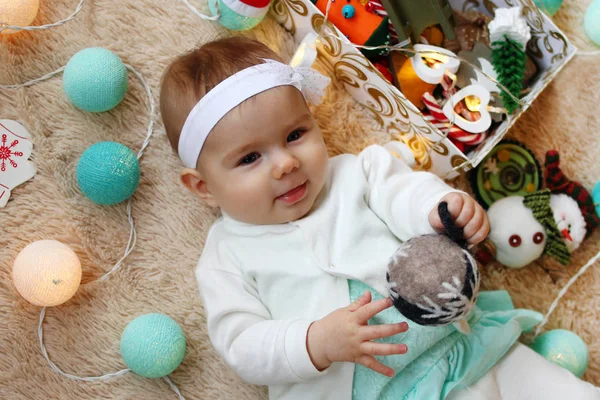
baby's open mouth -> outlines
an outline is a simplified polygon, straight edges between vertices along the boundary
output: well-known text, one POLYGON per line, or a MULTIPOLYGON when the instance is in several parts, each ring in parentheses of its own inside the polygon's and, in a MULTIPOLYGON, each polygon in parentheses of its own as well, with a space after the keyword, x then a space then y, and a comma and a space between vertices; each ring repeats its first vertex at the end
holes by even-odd
POLYGON ((282 201, 287 204, 293 204, 301 200, 305 196, 306 192, 307 183, 306 182, 277 197, 276 199, 282 201))

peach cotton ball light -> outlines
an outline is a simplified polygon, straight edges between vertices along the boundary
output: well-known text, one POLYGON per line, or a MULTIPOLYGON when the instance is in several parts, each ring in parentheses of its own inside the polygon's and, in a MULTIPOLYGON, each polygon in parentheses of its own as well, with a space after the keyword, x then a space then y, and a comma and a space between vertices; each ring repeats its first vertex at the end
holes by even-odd
POLYGON ((31 304, 44 307, 50 307, 60 305, 67 301, 76 293, 81 281, 82 271, 80 261, 72 249, 57 240, 42 240, 31 243, 19 253, 14 262, 12 272, 13 283, 20 295, 31 304))

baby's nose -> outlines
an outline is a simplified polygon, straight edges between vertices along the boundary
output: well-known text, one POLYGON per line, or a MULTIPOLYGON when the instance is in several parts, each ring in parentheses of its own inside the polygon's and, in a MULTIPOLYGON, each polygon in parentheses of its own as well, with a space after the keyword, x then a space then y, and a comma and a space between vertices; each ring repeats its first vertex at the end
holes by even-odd
POLYGON ((287 174, 291 173, 301 165, 298 160, 290 154, 286 154, 282 156, 275 162, 273 170, 273 179, 280 179, 287 174))

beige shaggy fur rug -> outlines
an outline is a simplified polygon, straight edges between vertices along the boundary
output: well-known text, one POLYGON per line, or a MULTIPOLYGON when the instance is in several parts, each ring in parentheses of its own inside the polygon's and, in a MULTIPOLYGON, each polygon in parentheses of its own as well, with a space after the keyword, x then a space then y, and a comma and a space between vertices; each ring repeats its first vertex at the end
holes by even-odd
MULTIPOLYGON (((56 239, 68 244, 78 255, 83 265, 83 284, 101 276, 121 257, 129 232, 124 204, 112 207, 100 207, 85 199, 76 185, 75 170, 79 156, 89 146, 102 139, 121 142, 137 152, 144 137, 148 120, 145 94, 133 76, 127 96, 117 108, 102 114, 89 114, 75 109, 64 96, 60 76, 32 87, 0 92, 0 119, 15 119, 32 131, 38 176, 15 190, 7 206, 0 210, 0 398, 9 400, 74 399, 176 399, 175 395, 163 380, 150 380, 131 374, 106 382, 87 383, 69 380, 53 372, 41 355, 36 331, 40 309, 21 299, 11 282, 12 262, 20 250, 33 240, 56 239)), ((107 281, 81 286, 75 297, 65 304, 48 310, 45 325, 45 342, 51 358, 64 372, 91 377, 125 368, 119 352, 119 339, 126 324, 142 313, 159 312, 169 315, 181 325, 187 338, 187 352, 182 365, 170 376, 187 399, 265 399, 266 389, 244 384, 220 361, 208 340, 204 314, 193 273, 208 230, 218 213, 199 204, 178 182, 179 161, 169 146, 160 122, 141 165, 141 183, 132 202, 139 243, 122 268, 107 281)), ((162 70, 174 56, 206 41, 231 34, 214 23, 198 19, 180 0, 88 0, 77 18, 62 27, 0 38, 0 84, 18 83, 44 75, 64 65, 74 53, 86 47, 101 46, 113 51, 145 76, 157 97, 162 70)), ((508 135, 525 142, 542 161, 546 150, 556 148, 561 152, 565 172, 590 188, 600 179, 600 143, 597 130, 600 125, 600 58, 578 57, 565 68, 508 135)), ((507 288, 517 305, 545 312, 562 286, 600 247, 600 234, 598 230, 577 252, 566 270, 546 259, 521 270, 509 270, 493 264, 484 269, 484 286, 488 289, 507 288), (556 270, 548 275, 541 266, 556 270)), ((600 266, 593 267, 575 284, 553 315, 547 328, 572 329, 590 345, 591 363, 585 379, 600 385, 600 300, 600 266)), ((332 153, 358 152, 365 144, 385 140, 370 117, 339 85, 329 90, 327 102, 316 111, 332 153)), ((584 38, 581 21, 589 0, 568 0, 554 19, 580 49, 594 49, 584 38)), ((290 36, 269 17, 259 28, 244 34, 261 40, 288 58, 294 47, 290 36)), ((34 24, 39 25, 60 20, 72 12, 77 0, 44 0, 34 24)))

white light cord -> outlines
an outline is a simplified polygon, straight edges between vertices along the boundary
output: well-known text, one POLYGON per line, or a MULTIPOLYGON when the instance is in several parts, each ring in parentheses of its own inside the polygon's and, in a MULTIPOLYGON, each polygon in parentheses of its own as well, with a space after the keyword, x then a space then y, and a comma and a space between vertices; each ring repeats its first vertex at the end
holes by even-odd
POLYGON ((39 26, 11 26, 4 23, 0 22, 0 34, 4 29, 9 29, 17 31, 25 30, 26 31, 32 31, 43 30, 63 25, 75 18, 76 15, 81 11, 84 1, 85 0, 80 0, 80 1, 75 10, 70 16, 63 20, 50 24, 39 26))
POLYGON ((579 270, 577 274, 572 277, 566 285, 562 288, 554 301, 551 305, 548 311, 544 317, 542 321, 538 326, 534 334, 534 338, 538 336, 543 328, 547 323, 552 312, 556 309, 558 304, 561 299, 566 293, 572 284, 596 262, 600 259, 600 251, 594 257, 589 260, 587 264, 586 264, 579 270))
POLYGON ((19 88, 31 86, 48 79, 63 72, 65 68, 65 66, 63 66, 55 71, 47 74, 39 78, 34 79, 21 84, 7 85, 0 85, 0 89, 7 89, 5 90, 12 89, 17 89, 19 88))
POLYGON ((180 400, 186 400, 180 392, 176 385, 172 382, 168 376, 163 377, 163 378, 169 385, 172 389, 178 396, 180 400))
POLYGON ((82 377, 63 372, 63 371, 56 366, 50 359, 49 357, 43 341, 43 323, 45 316, 46 311, 46 307, 43 307, 40 316, 38 328, 38 334, 40 346, 43 355, 45 359, 46 359, 52 370, 70 379, 74 380, 90 382, 102 381, 106 381, 113 378, 126 374, 132 370, 129 369, 124 369, 117 372, 106 374, 101 376, 89 377, 82 377))

